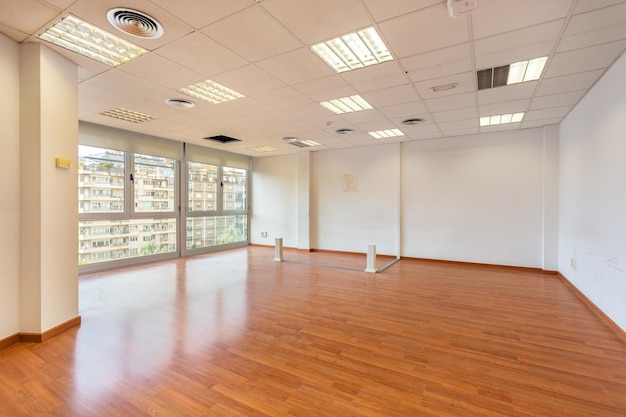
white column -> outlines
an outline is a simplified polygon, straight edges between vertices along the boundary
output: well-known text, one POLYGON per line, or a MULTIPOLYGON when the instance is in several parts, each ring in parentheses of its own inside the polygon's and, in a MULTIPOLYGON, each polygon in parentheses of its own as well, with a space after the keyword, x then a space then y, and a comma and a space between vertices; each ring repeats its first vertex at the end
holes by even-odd
POLYGON ((275 256, 274 261, 277 262, 281 262, 284 260, 283 253, 283 238, 275 238, 275 256))
POLYGON ((369 246, 368 244, 367 259, 367 266, 365 270, 365 272, 375 273, 377 272, 376 263, 376 245, 370 244, 369 246))

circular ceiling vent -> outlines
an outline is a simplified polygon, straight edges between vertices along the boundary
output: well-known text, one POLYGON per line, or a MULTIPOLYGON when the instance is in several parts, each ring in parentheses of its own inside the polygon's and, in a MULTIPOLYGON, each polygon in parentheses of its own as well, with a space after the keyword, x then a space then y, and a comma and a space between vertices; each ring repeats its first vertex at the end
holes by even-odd
POLYGON ((169 98, 171 99, 166 99, 165 102, 169 105, 173 107, 184 108, 190 108, 195 107, 195 103, 191 101, 185 99, 173 98, 169 98))
POLYGON ((115 8, 108 11, 107 16, 108 21, 117 29, 125 33, 136 37, 152 39, 153 38, 157 38, 163 35, 164 31, 160 23, 150 16, 139 11, 125 8, 115 8))
POLYGON ((423 123, 426 121, 422 118, 410 118, 403 121, 402 120, 402 124, 407 125, 418 125, 423 123))
POLYGON ((285 142, 290 143, 297 142, 298 140, 298 138, 296 137, 283 137, 281 140, 285 142))
POLYGON ((343 129, 337 129, 336 132, 338 134, 343 134, 343 135, 355 133, 353 129, 345 128, 341 128, 343 129))

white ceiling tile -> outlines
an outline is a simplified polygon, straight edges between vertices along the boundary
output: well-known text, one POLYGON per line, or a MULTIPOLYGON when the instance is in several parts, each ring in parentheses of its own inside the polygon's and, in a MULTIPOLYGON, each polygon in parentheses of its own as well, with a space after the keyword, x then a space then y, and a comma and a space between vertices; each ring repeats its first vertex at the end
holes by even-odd
POLYGON ((522 83, 505 86, 482 90, 478 91, 478 99, 479 105, 484 105, 489 104, 529 98, 531 97, 536 87, 537 83, 535 80, 530 82, 522 83))
POLYGON ((177 17, 182 20, 185 21, 195 28, 199 29, 209 24, 217 21, 253 5, 249 0, 208 1, 204 0, 185 0, 184 3, 178 2, 173 2, 170 0, 150 0, 177 17))
POLYGON ((456 95, 430 99, 424 101, 428 109, 432 112, 436 112, 448 110, 468 107, 476 105, 475 93, 464 93, 456 95))
POLYGON ((558 107, 543 109, 533 110, 526 113, 523 120, 524 121, 541 120, 546 119, 561 118, 565 116, 572 108, 574 106, 561 106, 563 107, 558 107))
POLYGON ((435 121, 440 125, 445 122, 451 122, 457 120, 462 120, 471 119, 478 120, 478 115, 475 107, 467 107, 469 108, 464 108, 433 113, 432 114, 435 121))
POLYGON ((592 86, 600 77, 604 71, 603 69, 589 71, 556 77, 548 78, 541 80, 537 95, 541 96, 562 93, 570 91, 586 90, 592 86))
POLYGON ((158 55, 154 54, 149 54, 123 65, 119 67, 119 70, 135 75, 153 83, 173 89, 180 88, 200 81, 204 78, 199 74, 183 67, 180 65, 158 55))
POLYGON ((483 126, 479 128, 480 133, 487 133, 503 131, 510 131, 519 129, 521 125, 521 123, 512 123, 508 124, 505 124, 489 126, 483 126))
POLYGON ((294 7, 293 0, 273 0, 262 3, 262 7, 269 11, 280 23, 289 30, 299 39, 308 46, 372 25, 373 22, 362 4, 361 0, 329 0, 301 1, 294 7))
POLYGON ((475 78, 476 76, 474 72, 467 72, 465 73, 459 74, 418 82, 414 84, 421 98, 425 100, 433 98, 437 98, 467 93, 475 90, 475 78), (434 87, 447 85, 449 84, 457 84, 457 87, 449 90, 434 92, 430 89, 434 87))
POLYGON ((446 135, 450 132, 455 132, 459 133, 459 130, 463 130, 467 129, 478 130, 479 126, 479 118, 471 118, 469 119, 464 119, 447 122, 438 123, 440 130, 446 135))
POLYGON ((572 17, 563 35, 557 51, 559 52, 625 39, 626 37, 626 3, 617 5, 578 15, 572 17))
POLYGON ((220 73, 240 67, 249 64, 246 60, 235 54, 207 36, 199 32, 195 32, 171 44, 159 49, 157 53, 173 62, 184 63, 185 67, 202 75, 207 78, 220 73))
POLYGON ((407 76, 399 65, 397 61, 390 61, 370 66, 356 70, 340 73, 341 77, 354 87, 357 91, 368 91, 375 90, 397 86, 407 82, 407 76))
POLYGON ((309 120, 318 118, 324 118, 330 120, 335 116, 332 112, 326 109, 317 103, 308 103, 301 105, 296 105, 288 108, 282 109, 287 113, 297 118, 305 120, 309 120))
POLYGON ((19 2, 15 1, 2 1, 0 5, 1 12, 0 15, 0 25, 17 30, 23 33, 33 33, 41 28, 60 14, 61 10, 52 6, 36 0, 20 0, 19 2))
POLYGON ((459 44, 469 42, 467 23, 467 19, 456 19, 449 16, 445 2, 430 7, 380 23, 379 26, 385 39, 389 41, 392 51, 397 59, 459 44))
POLYGON ((383 2, 375 0, 364 0, 367 7, 370 12, 374 17, 374 19, 378 22, 402 15, 440 3, 446 0, 386 0, 383 2))
POLYGON ((343 114, 339 115, 349 123, 354 124, 370 121, 384 121, 387 123, 389 123, 387 118, 381 113, 375 109, 371 109, 367 110, 343 114))
POLYGON ((285 84, 276 78, 254 65, 248 65, 214 77, 213 80, 227 87, 247 96, 258 94, 263 92, 285 87, 285 84))
POLYGON ((545 70, 545 77, 553 77, 606 68, 623 52, 626 41, 619 41, 606 44, 583 48, 555 54, 548 64, 547 70, 545 70))
POLYGON ((287 52, 302 47, 301 43, 281 25, 260 7, 252 7, 239 12, 206 27, 201 31, 213 39, 249 61, 254 62, 287 52))
POLYGON ((583 89, 579 91, 569 92, 565 93, 536 97, 532 100, 531 110, 534 110, 547 108, 565 106, 570 105, 574 105, 580 101, 580 99, 584 96, 585 92, 583 89))
POLYGON ((526 111, 530 103, 530 99, 523 99, 521 100, 514 100, 483 105, 479 106, 478 114, 480 117, 511 113, 524 112, 526 111))
POLYGON ((593 10, 598 9, 623 2, 625 0, 578 0, 574 13, 574 14, 583 13, 593 10))
POLYGON ((421 54, 409 56, 400 60, 401 64, 407 72, 412 81, 415 82, 471 71, 473 68, 470 42, 461 44, 421 54))
POLYGON ((296 84, 333 75, 335 72, 307 47, 304 47, 258 62, 257 65, 280 80, 288 84, 296 84))
POLYGON ((418 117, 417 115, 425 113, 428 111, 424 102, 420 100, 421 101, 415 101, 399 104, 393 104, 395 105, 377 107, 378 110, 386 116, 390 118, 401 118, 418 117))
POLYGON ((549 55, 555 46, 555 40, 561 30, 565 19, 558 20, 513 31, 481 39, 474 42, 477 69, 491 68, 533 58, 549 55))
POLYGON ((298 105, 311 104, 312 100, 290 87, 285 87, 273 90, 253 95, 256 100, 266 103, 277 109, 287 108, 298 105))
POLYGON ((316 102, 322 101, 354 95, 359 93, 351 86, 339 75, 335 75, 325 78, 297 84, 293 86, 296 90, 309 97, 316 102))
POLYGON ((412 85, 408 84, 398 86, 364 93, 362 96, 369 104, 376 108, 386 106, 393 104, 413 102, 420 99, 412 85))
POLYGON ((553 125, 557 125, 561 122, 562 118, 563 117, 557 117, 559 118, 546 119, 526 121, 522 120, 521 128, 533 128, 546 126, 553 125))
POLYGON ((463 136, 474 135, 480 133, 480 128, 478 127, 472 127, 470 128, 455 129, 445 130, 443 132, 444 136, 447 137, 463 136))
POLYGON ((496 1, 488 1, 485 6, 475 11, 471 14, 472 24, 474 39, 479 39, 551 21, 561 19, 567 16, 573 0, 526 0, 522 1, 516 0, 498 0, 496 1))
POLYGON ((103 87, 108 91, 114 91, 123 92, 124 95, 136 97, 137 98, 148 97, 159 94, 164 94, 172 89, 164 87, 127 72, 116 69, 111 70, 92 78, 88 81, 81 83, 81 87, 91 84, 95 84, 103 87))

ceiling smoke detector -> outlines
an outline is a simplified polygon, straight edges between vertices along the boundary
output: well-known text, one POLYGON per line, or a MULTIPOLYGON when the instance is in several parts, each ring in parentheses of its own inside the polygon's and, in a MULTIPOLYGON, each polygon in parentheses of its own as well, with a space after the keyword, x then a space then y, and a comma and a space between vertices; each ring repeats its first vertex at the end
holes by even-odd
POLYGON ((189 100, 176 98, 165 99, 166 104, 171 105, 169 106, 180 108, 191 108, 195 107, 195 103, 189 100))
POLYGON ((129 35, 142 38, 152 39, 161 37, 165 31, 162 26, 157 20, 146 14, 136 10, 123 8, 113 8, 107 12, 107 19, 115 28, 129 35))
POLYGON ((459 17, 472 12, 478 8, 484 5, 484 0, 447 0, 447 4, 449 15, 452 17, 459 17))

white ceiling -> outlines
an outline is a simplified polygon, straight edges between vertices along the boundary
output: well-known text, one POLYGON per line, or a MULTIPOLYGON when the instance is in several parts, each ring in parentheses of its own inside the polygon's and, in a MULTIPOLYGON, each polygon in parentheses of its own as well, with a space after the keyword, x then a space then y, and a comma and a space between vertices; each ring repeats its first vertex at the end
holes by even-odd
POLYGON ((19 42, 36 42, 39 31, 69 13, 150 50, 149 54, 115 69, 46 43, 46 45, 79 65, 79 120, 255 156, 277 155, 305 151, 280 140, 286 135, 323 144, 312 150, 353 147, 389 142, 372 138, 367 131, 399 128, 407 135, 391 141, 410 141, 542 126, 559 123, 626 48, 626 0, 483 0, 484 6, 470 14, 459 18, 450 17, 444 0, 127 0, 121 4, 119 0, 0 0, 0 31, 19 42), (309 49, 313 44, 374 25, 394 57, 392 61, 337 75, 309 49), (478 91, 475 71, 546 55, 550 57, 540 81, 478 91), (133 38, 113 28, 106 19, 108 9, 125 6, 151 15, 164 26, 165 36, 155 40, 133 38), (241 99, 217 105, 205 103, 175 91, 180 88, 209 78, 247 96, 241 99), (339 116, 321 107, 317 102, 360 93, 374 109, 339 116), (522 123, 479 128, 479 116, 526 111, 522 123), (99 114, 119 107, 156 116, 155 120, 134 124, 99 114), (167 98, 190 98, 198 104, 192 109, 173 108, 164 103, 167 98), (201 139, 212 135, 227 135, 243 140, 239 143, 219 144, 201 139), (459 83, 455 90, 433 93, 429 88, 447 83, 459 83), (416 126, 402 125, 404 118, 424 117, 426 123, 416 126), (262 145, 278 149, 274 152, 262 155, 247 148, 262 145), (353 135, 337 135, 337 128, 354 128, 353 135))

